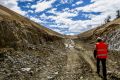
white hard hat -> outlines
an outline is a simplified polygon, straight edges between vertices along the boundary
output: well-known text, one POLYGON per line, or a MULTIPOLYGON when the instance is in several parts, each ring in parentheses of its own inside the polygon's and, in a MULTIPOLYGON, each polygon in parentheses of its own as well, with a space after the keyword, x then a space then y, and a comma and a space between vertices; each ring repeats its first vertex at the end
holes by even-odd
POLYGON ((98 37, 97 40, 102 40, 102 38, 100 37, 98 37))

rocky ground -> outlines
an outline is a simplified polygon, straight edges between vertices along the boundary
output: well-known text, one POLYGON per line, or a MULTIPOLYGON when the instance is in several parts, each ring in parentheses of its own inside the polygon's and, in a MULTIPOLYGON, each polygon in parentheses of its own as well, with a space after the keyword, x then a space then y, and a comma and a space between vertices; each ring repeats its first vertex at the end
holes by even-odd
MULTIPOLYGON (((119 59, 120 56, 120 52, 118 51, 117 51, 113 50, 115 51, 109 50, 108 54, 107 65, 107 76, 108 80, 120 80, 120 61, 119 63, 120 59, 120 57, 119 59)), ((93 62, 95 65, 95 60, 93 56, 94 45, 89 43, 85 43, 81 41, 76 41, 76 44, 77 48, 81 48, 80 47, 84 49, 85 49, 85 51, 88 56, 87 58, 89 58, 90 57, 92 61, 90 62, 93 62)), ((91 67, 93 64, 90 63, 91 67)), ((88 62, 91 60, 87 61, 88 62)), ((102 76, 102 71, 101 74, 102 76)), ((86 58, 85 60, 87 60, 86 58)))
POLYGON ((120 80, 120 52, 118 51, 109 51, 108 64, 107 65, 108 71, 108 75, 111 79, 120 80))
POLYGON ((65 52, 63 52, 60 50, 54 48, 54 49, 50 47, 41 47, 40 50, 33 50, 19 51, 15 51, 11 49, 6 51, 5 53, 4 51, 4 61, 1 61, 0 64, 0 80, 47 80, 54 77, 54 76, 58 74, 61 69, 66 63, 65 60, 66 62, 66 56, 65 52))
MULTIPOLYGON (((66 47, 64 50, 64 48, 60 48, 60 49, 56 47, 56 48, 53 46, 39 46, 39 48, 38 49, 34 49, 22 51, 16 51, 12 48, 5 48, 0 51, 3 55, 0 56, 2 56, 0 59, 0 80, 102 80, 102 78, 98 76, 95 72, 96 72, 95 59, 93 59, 92 51, 83 47, 83 44, 76 45, 73 41, 69 40, 68 39, 65 43, 66 47)), ((120 56, 118 56, 119 52, 113 53, 112 51, 109 55, 109 59, 107 64, 108 74, 107 72, 108 77, 108 80, 119 80, 120 78, 120 67, 119 58, 120 56)))
POLYGON ((90 65, 84 58, 81 54, 81 52, 76 49, 75 49, 73 45, 66 43, 66 44, 70 45, 65 47, 67 48, 63 49, 59 49, 52 46, 39 46, 39 47, 36 51, 36 49, 21 51, 16 51, 12 48, 5 48, 0 51, 2 55, 0 64, 0 80, 92 80, 90 79, 96 80, 96 78, 99 79, 94 73, 90 67, 90 65), (71 45, 71 47, 69 46, 71 45))

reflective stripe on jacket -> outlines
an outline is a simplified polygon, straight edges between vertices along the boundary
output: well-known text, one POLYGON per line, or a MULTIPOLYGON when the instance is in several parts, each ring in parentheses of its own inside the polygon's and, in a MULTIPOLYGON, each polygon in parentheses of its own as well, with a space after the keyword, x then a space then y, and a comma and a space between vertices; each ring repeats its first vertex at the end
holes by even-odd
POLYGON ((106 59, 107 57, 107 52, 108 54, 107 49, 108 47, 106 43, 102 42, 98 42, 97 44, 96 42, 96 46, 97 56, 96 54, 97 58, 102 58, 106 59))

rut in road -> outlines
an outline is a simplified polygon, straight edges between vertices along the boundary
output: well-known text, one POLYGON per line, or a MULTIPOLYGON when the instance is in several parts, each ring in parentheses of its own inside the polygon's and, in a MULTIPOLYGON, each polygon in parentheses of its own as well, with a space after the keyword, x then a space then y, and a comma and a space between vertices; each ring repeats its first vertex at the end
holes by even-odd
POLYGON ((95 65, 91 59, 89 55, 86 55, 93 52, 85 50, 82 46, 77 47, 76 45, 75 47, 75 44, 73 40, 67 40, 68 46, 66 47, 68 47, 67 51, 68 49, 67 58, 67 64, 65 68, 64 74, 66 74, 66 77, 65 75, 64 80, 83 80, 90 79, 94 80, 98 79, 96 80, 100 80, 102 79, 97 76, 98 75, 92 74, 95 73, 96 69, 96 66, 95 65), (90 72, 91 74, 91 76, 89 74, 90 72), (87 78, 89 75, 90 77, 88 78, 87 78), (87 73, 88 72, 88 75, 87 73), (85 77, 86 75, 86 78, 85 77))
POLYGON ((92 51, 89 51, 85 49, 81 46, 82 44, 78 46, 76 46, 73 40, 68 40, 69 46, 68 45, 69 49, 68 60, 68 62, 70 58, 71 62, 73 62, 73 64, 76 63, 77 60, 79 59, 78 54, 82 56, 80 57, 83 57, 85 61, 89 64, 93 72, 97 71, 96 70, 96 67, 92 60, 91 61, 90 54, 92 54, 92 51))
POLYGON ((77 46, 76 48, 80 53, 82 57, 83 57, 86 62, 88 62, 93 72, 96 72, 96 67, 94 63, 95 62, 91 60, 93 59, 89 58, 94 55, 91 54, 94 52, 90 51, 89 51, 85 49, 80 46, 77 46))
POLYGON ((68 39, 68 41, 67 39, 65 44, 66 46, 67 57, 66 64, 62 69, 60 73, 59 71, 59 74, 53 79, 51 80, 101 80, 101 78, 99 78, 95 73, 94 75, 94 70, 96 70, 95 66, 93 62, 90 58, 88 54, 87 56, 87 51, 82 48, 82 45, 80 48, 80 46, 76 48, 74 41, 68 39))

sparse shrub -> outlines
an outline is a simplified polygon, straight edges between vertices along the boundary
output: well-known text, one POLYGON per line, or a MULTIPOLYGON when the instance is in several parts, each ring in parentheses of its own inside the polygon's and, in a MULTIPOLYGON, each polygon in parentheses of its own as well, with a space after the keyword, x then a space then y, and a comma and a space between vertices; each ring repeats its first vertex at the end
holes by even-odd
POLYGON ((106 23, 110 22, 111 16, 109 16, 105 19, 105 23, 106 23))
POLYGON ((120 18, 120 10, 118 10, 117 9, 116 14, 117 12, 116 19, 119 18, 120 18))

